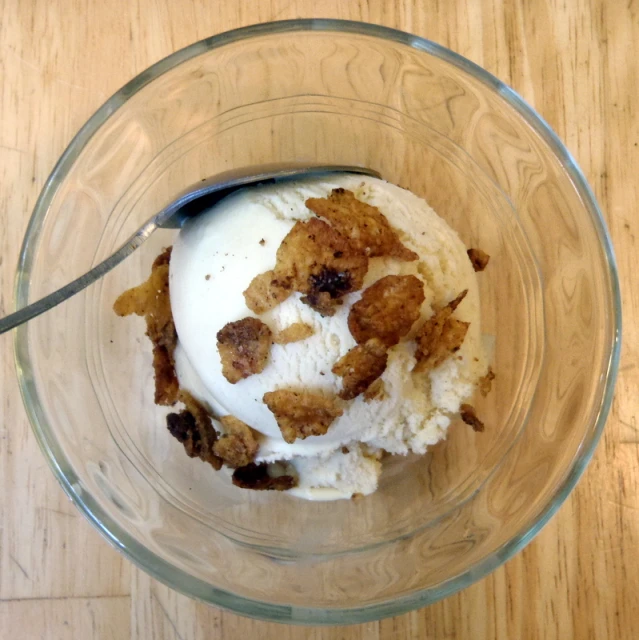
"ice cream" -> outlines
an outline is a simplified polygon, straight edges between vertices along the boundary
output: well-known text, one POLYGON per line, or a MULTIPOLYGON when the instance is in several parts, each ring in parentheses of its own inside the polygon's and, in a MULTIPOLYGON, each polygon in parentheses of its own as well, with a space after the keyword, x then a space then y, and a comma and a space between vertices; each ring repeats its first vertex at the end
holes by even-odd
POLYGON ((395 454, 421 453, 444 437, 452 417, 472 395, 488 364, 482 345, 477 277, 465 247, 458 236, 420 197, 379 179, 350 175, 255 187, 235 193, 182 228, 171 255, 169 276, 171 306, 178 337, 175 362, 179 383, 218 416, 231 415, 263 434, 256 462, 290 461, 300 480, 289 493, 309 499, 333 499, 374 492, 381 469, 379 452, 395 454), (275 334, 298 322, 313 328, 310 337, 286 344, 273 344, 264 370, 232 384, 223 376, 216 335, 226 324, 256 315, 248 309, 243 293, 256 275, 274 268, 278 247, 297 221, 316 217, 305 204, 308 198, 324 198, 338 186, 352 191, 359 200, 374 205, 385 215, 406 248, 417 253, 420 258, 408 261, 386 256, 370 258, 362 289, 346 295, 333 316, 324 317, 294 294, 258 317, 275 334), (403 340, 388 350, 388 363, 382 375, 384 394, 372 399, 361 394, 344 404, 343 413, 333 421, 325 435, 285 442, 274 414, 263 401, 264 393, 295 386, 328 394, 339 394, 343 379, 331 371, 337 361, 357 344, 347 324, 350 310, 366 289, 387 275, 414 275, 423 282, 425 298, 413 327, 403 340), (470 323, 461 348, 433 369, 415 373, 415 341, 411 339, 422 324, 463 290, 468 292, 454 313, 460 321, 470 323))

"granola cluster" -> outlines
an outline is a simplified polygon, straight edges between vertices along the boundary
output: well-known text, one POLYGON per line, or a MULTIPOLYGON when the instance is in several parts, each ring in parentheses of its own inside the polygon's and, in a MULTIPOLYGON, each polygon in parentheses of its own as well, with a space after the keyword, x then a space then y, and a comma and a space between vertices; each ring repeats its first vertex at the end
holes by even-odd
POLYGON ((284 439, 288 443, 292 443, 297 439, 304 439, 309 436, 318 436, 326 434, 329 427, 335 419, 343 414, 343 409, 339 406, 334 398, 304 390, 282 389, 265 393, 263 398, 264 402, 275 417, 284 439))
POLYGON ((354 249, 343 235, 324 221, 314 218, 305 222, 298 221, 284 239, 277 251, 275 268, 271 271, 256 276, 244 293, 247 306, 253 312, 259 314, 272 309, 294 292, 304 293, 303 301, 323 315, 333 315, 336 307, 344 295, 361 288, 368 266, 368 256, 354 249))
POLYGON ((420 316, 420 310, 425 298, 423 281, 413 275, 400 276, 390 275, 380 279, 364 291, 361 299, 352 306, 348 319, 348 327, 358 345, 374 338, 379 340, 388 348, 397 344, 410 330, 420 316))
POLYGON ((367 391, 373 382, 377 381, 386 368, 388 357, 387 350, 382 341, 376 338, 371 339, 349 350, 341 359, 336 362, 332 369, 333 373, 343 378, 342 387, 340 397, 345 400, 350 400, 367 391))
POLYGON ((468 290, 464 290, 453 300, 443 307, 437 310, 423 325, 416 336, 417 348, 415 356, 417 361, 415 371, 421 372, 435 368, 461 347, 470 323, 462 322, 451 315, 466 296, 468 290))
MULTIPOLYGON (((388 275, 368 287, 349 311, 348 328, 357 344, 335 363, 331 371, 342 379, 342 388, 337 396, 304 389, 278 389, 265 393, 262 400, 273 414, 286 443, 326 434, 332 423, 344 413, 345 404, 362 394, 365 402, 376 402, 386 398, 382 376, 387 366, 389 350, 404 339, 416 342, 414 373, 422 373, 438 366, 462 346, 469 324, 452 315, 467 294, 465 290, 416 328, 425 298, 423 281, 413 275, 388 275)), ((371 257, 390 257, 403 261, 415 261, 419 256, 405 245, 379 209, 357 199, 351 191, 336 188, 325 198, 309 198, 305 204, 317 217, 296 222, 277 250, 275 268, 256 276, 244 292, 245 304, 255 315, 263 315, 297 292, 302 301, 322 316, 332 316, 347 294, 361 290, 371 257)), ((166 405, 183 404, 184 410, 167 415, 167 429, 183 445, 188 456, 199 458, 219 470, 223 465, 233 469, 232 482, 239 487, 260 490, 286 490, 296 486, 297 478, 286 464, 255 464, 262 435, 233 415, 221 416, 216 430, 210 410, 178 385, 174 356, 177 338, 170 307, 168 277, 171 251, 169 247, 154 261, 148 281, 123 293, 113 305, 117 315, 134 314, 144 316, 153 348, 156 404, 166 405)), ((284 345, 309 338, 315 331, 311 325, 299 322, 274 333, 265 322, 254 316, 227 323, 217 334, 217 346, 224 376, 231 385, 265 370, 273 344, 284 345)), ((461 405, 460 417, 478 432, 485 428, 471 405, 461 405)), ((490 257, 478 248, 467 251, 475 272, 484 270, 490 257)), ((489 392, 494 375, 491 369, 479 384, 483 395, 489 392)))
POLYGON ((259 319, 248 317, 238 321, 227 323, 217 334, 217 345, 222 365, 222 371, 225 378, 232 384, 250 376, 261 372, 266 365, 273 339, 271 329, 259 319))
POLYGON ((174 353, 177 343, 177 335, 172 315, 169 294, 169 267, 171 248, 166 248, 153 262, 151 273, 147 281, 138 286, 128 290, 119 296, 114 304, 114 312, 121 317, 133 314, 146 317, 146 334, 153 344, 153 364, 155 376, 155 403, 159 405, 174 405, 178 398, 179 385, 175 371, 174 353))
POLYGON ((389 256, 405 261, 413 261, 418 259, 418 255, 404 246, 384 215, 376 207, 358 200, 351 191, 341 188, 337 188, 326 198, 311 198, 306 201, 306 206, 319 217, 328 220, 335 230, 343 236, 354 250, 360 252, 369 257, 378 257, 389 256))

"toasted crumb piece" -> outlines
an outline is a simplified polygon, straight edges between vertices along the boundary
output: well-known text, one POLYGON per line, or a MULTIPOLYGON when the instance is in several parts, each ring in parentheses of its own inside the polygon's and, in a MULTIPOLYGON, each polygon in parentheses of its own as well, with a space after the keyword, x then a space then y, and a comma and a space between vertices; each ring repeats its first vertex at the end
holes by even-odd
POLYGON ((495 374, 490 366, 488 370, 483 377, 479 379, 478 386, 480 392, 485 398, 491 390, 492 386, 492 381, 496 378, 495 374))
POLYGON ((417 349, 415 355, 417 362, 414 372, 422 372, 436 367, 443 362, 453 353, 459 350, 465 338, 469 324, 452 317, 452 314, 467 294, 467 290, 465 290, 444 307, 436 311, 430 319, 425 322, 416 335, 417 349))
POLYGON ((174 405, 178 400, 179 385, 175 371, 174 353, 177 342, 177 335, 171 311, 169 291, 169 265, 171 253, 171 246, 162 252, 155 260, 148 280, 136 287, 127 290, 118 297, 113 306, 115 313, 120 316, 135 314, 145 317, 147 329, 146 333, 153 345, 153 364, 155 375, 155 403, 161 405, 174 405))
POLYGON ((213 450, 216 455, 228 466, 234 468, 244 467, 254 461, 259 448, 259 434, 242 421, 231 415, 220 417, 220 421, 226 432, 215 442, 213 450))
POLYGON ((265 393, 262 399, 275 417, 284 439, 288 443, 292 443, 297 439, 304 439, 309 436, 324 435, 334 420, 343 414, 342 408, 338 405, 337 398, 318 394, 303 390, 295 391, 288 389, 283 389, 265 393))
POLYGON ((351 333, 359 345, 373 338, 378 338, 388 347, 397 344, 402 337, 407 334, 420 315, 420 308, 425 298, 422 281, 413 275, 400 276, 392 275, 380 279, 364 291, 360 300, 354 304, 349 313, 348 326, 351 333))
POLYGON ((380 378, 379 378, 373 382, 364 393, 364 400, 367 404, 373 401, 383 401, 387 397, 385 387, 384 381, 380 378))
POLYGON ((306 206, 318 216, 327 219, 334 228, 347 238, 351 245, 369 257, 384 256, 390 256, 406 261, 418 260, 418 255, 404 246, 386 218, 378 208, 358 200, 351 191, 341 188, 335 188, 327 198, 311 198, 306 201, 306 206))
POLYGON ((274 270, 271 270, 254 277, 249 286, 243 293, 247 307, 256 314, 260 315, 273 308, 288 298, 292 291, 290 286, 284 287, 280 285, 276 278, 274 270))
POLYGON ((467 253, 472 264, 475 272, 480 272, 484 270, 488 264, 490 257, 489 255, 480 249, 476 248, 467 249, 467 253))
POLYGON ((338 307, 342 302, 340 299, 334 300, 328 292, 319 292, 300 297, 301 302, 309 306, 323 317, 329 317, 334 315, 338 307))
POLYGON ((179 383, 175 369, 175 364, 173 351, 163 346, 157 345, 153 345, 153 364, 155 385, 154 400, 155 404, 165 406, 172 406, 177 402, 179 391, 179 383))
POLYGON ((460 415, 463 422, 471 426, 475 432, 484 432, 484 424, 477 416, 475 408, 471 405, 467 404, 462 404, 460 407, 460 415))
POLYGON ((296 322, 283 329, 274 335, 273 341, 278 344, 286 344, 301 341, 313 335, 315 331, 311 325, 301 322, 296 322))
POLYGON ((305 222, 298 221, 284 239, 277 251, 277 264, 275 270, 278 279, 290 282, 290 286, 295 290, 305 294, 328 292, 334 299, 361 288, 368 266, 368 258, 350 245, 346 238, 326 223, 315 218, 305 222))
POLYGON ((378 338, 374 338, 349 350, 332 368, 333 373, 343 378, 343 388, 339 395, 343 400, 350 400, 367 390, 371 384, 379 378, 386 368, 388 357, 385 345, 378 338))
POLYGON ((262 371, 266 365, 272 341, 272 335, 269 327, 257 318, 248 317, 238 321, 227 323, 217 334, 217 346, 222 364, 222 372, 225 378, 232 384, 262 371))
MULTIPOLYGON (((115 313, 120 316, 135 314, 142 316, 153 314, 159 311, 166 312, 166 305, 168 301, 164 299, 165 293, 168 293, 168 270, 171 252, 171 246, 162 252, 155 260, 152 266, 150 277, 143 283, 124 292, 118 297, 113 306, 115 313)), ((166 315, 156 320, 166 320, 166 315)), ((170 313, 170 303, 168 309, 170 313)))
POLYGON ((353 248, 341 234, 323 221, 314 218, 306 222, 298 221, 284 239, 278 249, 276 265, 273 271, 256 276, 244 293, 247 306, 256 313, 262 313, 273 308, 295 291, 305 294, 307 298, 306 302, 315 308, 315 299, 324 292, 330 295, 322 297, 322 307, 333 306, 340 297, 361 288, 368 266, 368 257, 353 248))
POLYGON ((222 459, 214 453, 214 449, 217 439, 217 433, 214 428, 210 416, 204 407, 187 392, 181 390, 179 398, 187 408, 179 413, 171 413, 167 415, 167 426, 170 433, 183 444, 186 452, 191 457, 197 457, 210 464, 218 471, 222 466, 222 459))
POLYGON ((284 491, 297 486, 297 480, 294 476, 288 475, 269 475, 269 469, 270 465, 264 463, 260 464, 251 463, 235 470, 232 477, 232 481, 235 486, 242 488, 256 490, 271 490, 284 491))

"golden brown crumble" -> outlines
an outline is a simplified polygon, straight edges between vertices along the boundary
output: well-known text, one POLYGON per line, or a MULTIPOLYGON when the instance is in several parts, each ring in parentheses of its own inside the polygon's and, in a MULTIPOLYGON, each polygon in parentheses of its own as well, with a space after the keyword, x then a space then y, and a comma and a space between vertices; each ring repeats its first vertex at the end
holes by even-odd
MULTIPOLYGON (((368 266, 368 258, 363 254, 353 249, 345 238, 328 224, 315 218, 305 222, 298 221, 283 240, 277 252, 276 266, 271 275, 259 274, 251 283, 245 293, 245 298, 250 309, 257 313, 261 313, 276 306, 295 290, 306 295, 305 302, 314 307, 316 297, 322 293, 327 293, 333 302, 346 294, 361 288, 368 266)), ((322 300, 322 309, 326 308, 326 301, 322 300)))
POLYGON ((385 387, 384 381, 380 378, 379 378, 373 382, 364 393, 364 400, 367 404, 373 401, 383 401, 387 397, 385 387))
POLYGON ((357 199, 352 192, 343 188, 335 188, 327 198, 311 198, 306 201, 306 206, 318 216, 324 218, 330 222, 332 226, 344 236, 354 248, 370 257, 383 256, 390 256, 406 261, 418 260, 418 255, 404 246, 386 218, 378 208, 357 199))
POLYGON ((277 251, 276 275, 285 280, 289 280, 293 289, 305 294, 328 292, 334 299, 361 288, 368 266, 368 258, 353 248, 341 234, 323 221, 314 218, 305 222, 298 221, 284 239, 277 251))
POLYGON ((459 350, 465 338, 469 324, 452 317, 452 314, 467 294, 466 289, 453 300, 445 306, 434 313, 419 330, 416 337, 417 347, 415 355, 417 362, 414 371, 421 372, 433 369, 443 362, 453 353, 459 350))
POLYGON ((168 349, 154 344, 153 349, 153 359, 152 364, 154 371, 154 377, 155 385, 154 398, 155 404, 165 406, 172 406, 177 402, 180 388, 179 383, 175 369, 174 357, 168 349))
POLYGON ((223 375, 230 383, 234 384, 243 379, 262 371, 266 365, 272 341, 272 334, 268 326, 258 319, 248 317, 238 321, 227 323, 217 334, 217 347, 221 358, 223 375))
POLYGON ((297 439, 304 439, 309 436, 324 435, 334 420, 343 414, 343 410, 339 405, 336 397, 322 395, 305 390, 280 389, 280 390, 264 393, 263 400, 275 417, 284 439, 288 443, 292 443, 297 439))
POLYGON ((259 315, 275 307, 288 298, 291 293, 290 288, 285 288, 281 287, 275 277, 275 272, 270 270, 255 277, 243 293, 246 305, 250 310, 259 315))
POLYGON ((477 248, 472 248, 467 250, 468 256, 473 266, 475 272, 480 272, 484 270, 488 264, 490 256, 482 250, 477 248))
POLYGON ((471 405, 467 404, 462 404, 460 407, 460 415, 463 422, 471 426, 475 432, 484 432, 484 424, 477 416, 475 408, 471 405))
POLYGON ((222 466, 222 459, 214 453, 214 449, 217 439, 217 434, 207 411, 196 399, 187 392, 180 390, 179 397, 180 401, 184 403, 186 408, 179 413, 171 413, 167 415, 167 427, 170 433, 182 443, 186 452, 189 457, 197 457, 210 464, 218 471, 222 466))
POLYGON ((297 486, 297 478, 291 475, 270 475, 269 470, 274 465, 268 465, 264 463, 258 464, 251 463, 235 470, 232 477, 232 481, 234 485, 244 489, 261 490, 272 490, 283 491, 288 490, 297 486))
POLYGON ((320 292, 318 293, 314 293, 301 297, 301 302, 309 306, 323 317, 329 317, 334 315, 338 306, 342 304, 342 299, 333 299, 328 292, 320 292))
POLYGON ((402 337, 407 334, 420 315, 420 308, 425 298, 422 280, 412 275, 401 276, 391 275, 380 279, 364 291, 360 300, 354 304, 350 311, 348 319, 348 327, 355 340, 361 344, 372 338, 378 338, 388 347, 397 344, 402 337))
POLYGON ((220 421, 226 432, 214 443, 214 453, 223 460, 226 465, 232 468, 237 468, 245 466, 253 462, 257 454, 259 447, 260 435, 245 423, 232 415, 220 417, 220 421))
POLYGON ((178 400, 179 385, 175 371, 174 353, 177 342, 177 336, 171 310, 169 291, 169 265, 172 247, 168 247, 153 262, 151 273, 147 281, 136 287, 127 290, 118 297, 113 306, 115 313, 120 316, 135 314, 146 317, 146 334, 153 344, 153 364, 155 376, 155 403, 159 405, 174 405, 178 400))
POLYGON ((347 352, 332 368, 333 373, 343 378, 343 386, 339 396, 345 400, 351 400, 367 390, 372 383, 380 377, 386 368, 388 357, 385 345, 378 338, 373 338, 362 344, 356 346, 347 352))
POLYGON ((497 377, 490 366, 488 370, 484 376, 479 379, 478 386, 480 392, 482 396, 486 397, 491 390, 492 386, 492 381, 497 377))
POLYGON ((286 344, 301 341, 308 338, 314 334, 314 330, 311 325, 301 322, 296 322, 283 329, 274 335, 274 342, 278 344, 286 344))

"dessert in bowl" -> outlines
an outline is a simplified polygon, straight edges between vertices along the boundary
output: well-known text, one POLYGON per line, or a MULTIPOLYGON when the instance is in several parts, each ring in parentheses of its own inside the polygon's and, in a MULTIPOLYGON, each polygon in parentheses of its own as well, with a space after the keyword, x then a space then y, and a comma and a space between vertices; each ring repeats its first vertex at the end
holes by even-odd
POLYGON ((291 495, 316 500, 362 497, 376 491, 384 455, 422 454, 445 437, 454 413, 481 432, 484 426, 469 403, 477 385, 485 397, 495 376, 489 365, 494 336, 483 336, 476 272, 485 270, 491 257, 479 248, 466 249, 456 233, 420 198, 381 179, 347 175, 245 188, 187 223, 174 244, 155 259, 148 281, 122 294, 113 306, 118 315, 144 315, 153 346, 156 404, 172 406, 181 400, 187 409, 167 415, 167 427, 191 455, 219 470, 223 465, 232 469, 234 485, 259 490, 286 490, 291 495))
MULTIPOLYGON (((367 166, 428 203, 467 248, 479 248, 491 257, 486 270, 475 275, 481 335, 495 337, 489 364, 497 374, 489 394, 475 394, 472 405, 486 428, 477 433, 451 411, 445 439, 421 452, 386 457, 376 490, 358 500, 310 501, 277 491, 248 491, 232 484, 231 473, 185 456, 182 445, 166 431, 167 408, 154 405, 153 353, 141 318, 118 318, 111 308, 119 295, 147 279, 152 264, 166 246, 181 247, 176 233, 162 230, 100 283, 17 331, 16 350, 21 387, 36 436, 65 490, 102 533, 140 567, 182 592, 247 615, 298 623, 347 623, 393 615, 432 602, 481 578, 528 542, 567 496, 593 452, 609 408, 618 360, 620 312, 614 259, 601 214, 578 168, 552 132, 515 94, 473 64, 432 43, 381 27, 333 21, 296 21, 252 27, 199 42, 158 63, 121 90, 83 127, 57 166, 38 203, 25 240, 17 286, 19 305, 60 287, 112 252, 142 222, 193 181, 236 167, 291 161, 367 166)), ((279 236, 243 245, 247 261, 271 258, 251 271, 273 268, 273 256, 288 229, 279 236)), ((424 287, 424 315, 411 330, 464 289, 429 301, 424 287)), ((385 274, 379 273, 336 312, 345 314, 385 274)), ((266 369, 227 388, 235 390, 267 373, 266 369)), ((345 377, 332 373, 333 391, 340 394, 345 377)), ((268 318, 262 320, 275 335, 286 327, 268 318)), ((296 291, 273 315, 306 295, 296 291)), ((208 340, 217 347, 218 324, 212 322, 208 340)), ((270 349, 302 349, 304 340, 270 349)), ((246 284, 237 284, 233 294, 242 297, 246 284)), ((221 316, 221 324, 243 319, 221 316)), ((328 198, 332 187, 313 196, 328 198)))

